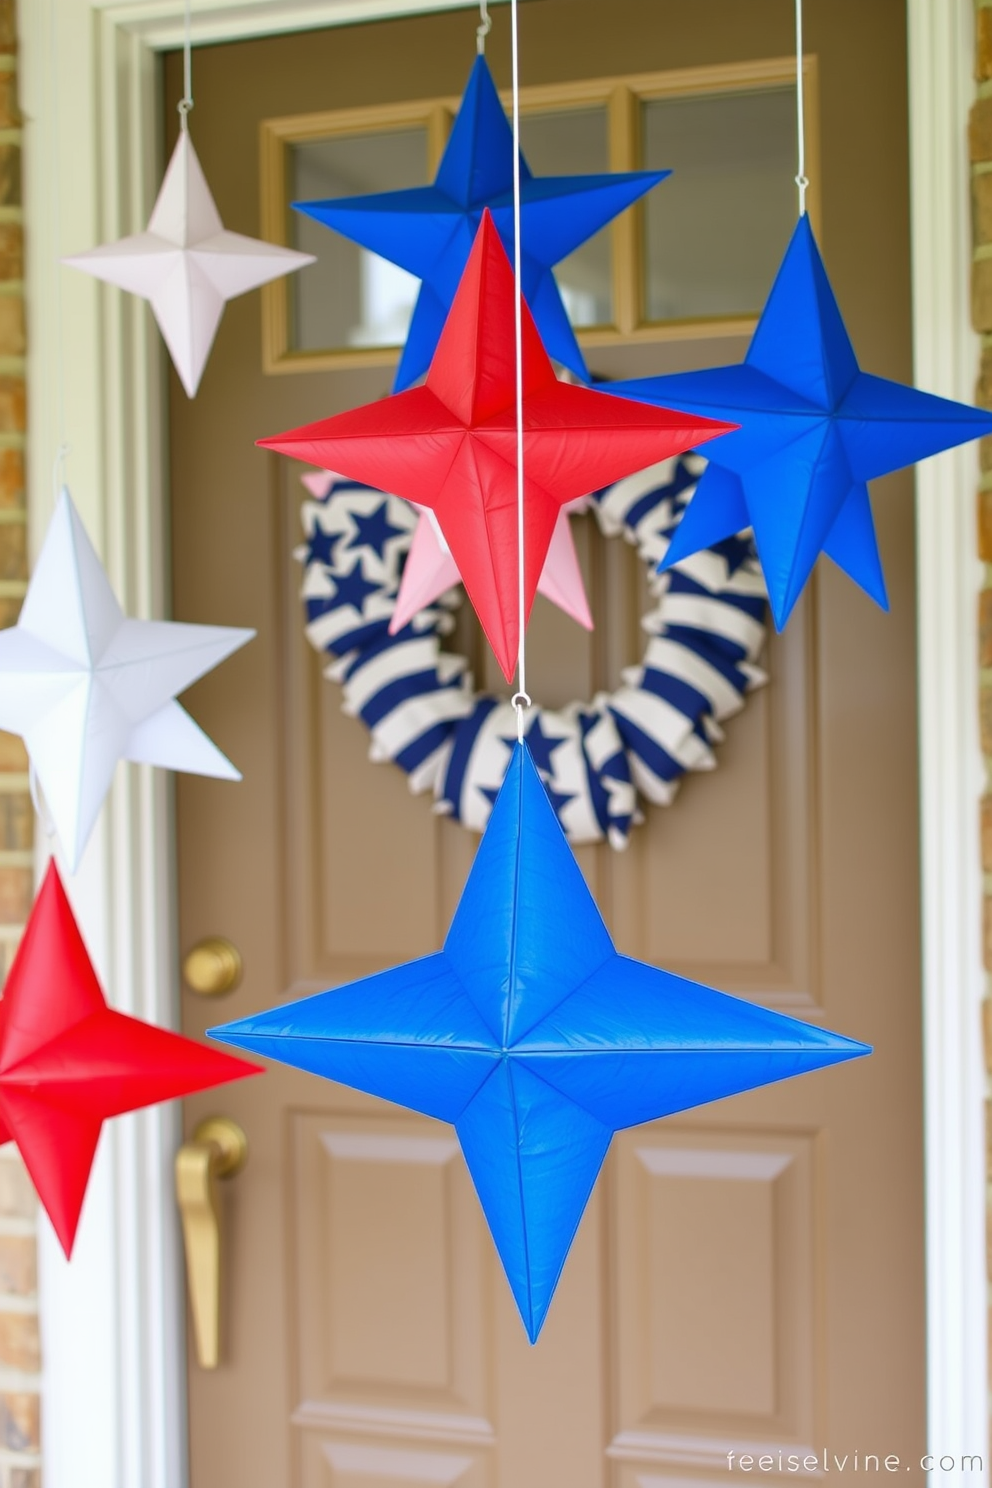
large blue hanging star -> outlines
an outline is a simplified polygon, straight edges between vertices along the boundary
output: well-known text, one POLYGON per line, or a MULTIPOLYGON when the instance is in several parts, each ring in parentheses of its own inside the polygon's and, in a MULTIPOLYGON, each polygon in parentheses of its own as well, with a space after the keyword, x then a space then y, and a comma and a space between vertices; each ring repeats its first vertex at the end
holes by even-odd
POLYGON ((992 430, 990 414, 860 371, 806 215, 798 222, 745 359, 741 365, 613 383, 609 391, 741 424, 706 452, 710 461, 660 567, 664 568, 750 525, 763 569, 776 626, 782 629, 822 550, 884 608, 888 605, 866 482, 992 430))
POLYGON ((529 1338, 537 1339, 567 1254, 614 1131, 868 1052, 866 1046, 618 955, 556 819, 526 746, 517 746, 442 951, 357 982, 211 1030, 212 1036, 453 1123, 529 1338))
MULTIPOLYGON (((433 185, 385 193, 293 204, 300 210, 423 280, 394 384, 396 391, 409 387, 428 368, 486 207, 490 209, 507 253, 513 258, 513 135, 484 57, 476 60, 433 185)), ((587 381, 588 374, 551 268, 671 172, 665 170, 534 179, 521 155, 522 288, 549 354, 587 381)))

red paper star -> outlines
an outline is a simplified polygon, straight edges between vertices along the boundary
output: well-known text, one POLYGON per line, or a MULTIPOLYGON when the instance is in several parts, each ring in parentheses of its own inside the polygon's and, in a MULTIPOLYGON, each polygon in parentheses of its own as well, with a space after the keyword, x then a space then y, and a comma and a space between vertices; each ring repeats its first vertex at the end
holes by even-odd
POLYGON ((262 1071, 258 1067, 108 1008, 53 861, 36 900, 0 1002, 0 1142, 14 1140, 66 1255, 70 1256, 102 1122, 106 1118, 262 1071))
MULTIPOLYGON (((433 508, 469 596, 506 678, 511 680, 518 646, 518 587, 514 299, 513 272, 488 210, 482 221, 424 385, 258 443, 433 508)), ((525 609, 528 617, 561 505, 656 462, 700 444, 737 426, 615 397, 558 381, 526 305, 522 306, 523 338, 525 521, 525 609)))

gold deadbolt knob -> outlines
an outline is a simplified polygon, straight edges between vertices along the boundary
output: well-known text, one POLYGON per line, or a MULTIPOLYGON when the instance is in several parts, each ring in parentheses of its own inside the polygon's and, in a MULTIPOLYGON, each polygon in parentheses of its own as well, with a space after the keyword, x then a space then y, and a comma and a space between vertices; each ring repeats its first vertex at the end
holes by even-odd
POLYGON ((190 990, 199 995, 211 997, 224 995, 234 990, 241 982, 243 971, 243 963, 237 948, 228 940, 222 937, 209 937, 199 942, 188 952, 183 962, 183 978, 190 990))

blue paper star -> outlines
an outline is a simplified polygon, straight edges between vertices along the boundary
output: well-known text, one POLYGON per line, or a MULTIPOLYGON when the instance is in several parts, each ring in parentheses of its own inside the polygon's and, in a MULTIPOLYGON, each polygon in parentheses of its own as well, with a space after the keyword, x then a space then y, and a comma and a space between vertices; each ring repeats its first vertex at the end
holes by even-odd
POLYGON ((340 534, 333 534, 326 532, 317 522, 307 543, 306 565, 316 562, 328 566, 332 565, 335 547, 340 538, 340 534))
POLYGON ((379 592, 381 588, 380 584, 366 580, 359 561, 349 573, 333 577, 334 594, 331 602, 324 607, 333 610, 348 604, 361 614, 366 600, 371 594, 379 592))
POLYGON ((556 819, 526 746, 517 746, 442 951, 341 988, 210 1030, 212 1036, 453 1123, 529 1337, 535 1341, 614 1131, 868 1052, 866 1046, 618 955, 556 819))
MULTIPOLYGON (((513 134, 483 56, 476 60, 433 185, 386 193, 293 204, 300 210, 423 280, 396 376, 395 391, 409 387, 428 367, 486 207, 490 209, 507 253, 513 260, 513 134)), ((521 156, 522 288, 549 354, 586 380, 588 374, 551 269, 670 172, 666 170, 535 179, 521 156)))
POLYGON ((348 547, 353 548, 364 546, 373 550, 380 559, 384 558, 385 546, 391 539, 408 536, 406 529, 394 525, 389 521, 387 501, 383 503, 366 516, 356 511, 351 511, 350 516, 356 528, 356 535, 349 539, 348 547))
POLYGON ((741 427, 706 450, 710 461, 662 564, 662 569, 744 528, 752 527, 777 629, 782 629, 822 550, 884 608, 888 606, 866 482, 992 430, 992 418, 986 413, 860 371, 806 215, 798 222, 745 359, 741 365, 610 384, 611 390, 630 397, 741 423, 741 427))

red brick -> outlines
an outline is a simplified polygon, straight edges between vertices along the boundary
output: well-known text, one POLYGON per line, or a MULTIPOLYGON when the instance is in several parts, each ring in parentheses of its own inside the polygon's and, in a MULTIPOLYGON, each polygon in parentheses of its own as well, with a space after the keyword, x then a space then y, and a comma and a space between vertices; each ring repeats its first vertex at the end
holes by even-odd
POLYGON ((987 686, 980 689, 979 704, 979 713, 980 731, 982 752, 987 755, 992 755, 992 688, 987 686))
POLYGON ((17 223, 1 223, 0 228, 0 281, 22 281, 24 276, 23 255, 23 227, 17 223))
POLYGON ((0 924, 19 926, 25 923, 30 912, 34 890, 33 873, 30 868, 0 866, 0 924))
MULTIPOLYGON (((979 596, 978 617, 979 639, 979 665, 984 668, 992 667, 992 589, 984 589, 979 596)), ((0 572, 2 572, 2 533, 0 533, 0 572)))
POLYGON ((978 556, 984 562, 992 562, 992 491, 978 491, 976 506, 978 541, 978 556))
POLYGON ((0 1235, 0 1295, 22 1297, 30 1297, 37 1292, 37 1248, 35 1238, 24 1235, 0 1235))
POLYGON ((0 793, 0 851, 28 851, 33 843, 34 812, 30 796, 27 792, 5 791, 0 793))
POLYGON ((16 0, 0 0, 0 53, 8 53, 15 52, 17 47, 17 21, 16 0))
POLYGON ((40 1446, 40 1403, 38 1395, 25 1392, 5 1392, 0 1395, 0 1444, 12 1452, 36 1452, 40 1446))
POLYGON ((992 11, 982 6, 976 12, 976 79, 981 82, 992 78, 992 11))
POLYGON ((34 1191, 23 1165, 15 1155, 0 1155, 0 1215, 13 1218, 33 1219, 36 1213, 37 1203, 34 1191))
POLYGON ((972 212, 973 240, 976 246, 992 243, 992 172, 983 171, 973 176, 972 183, 972 212))
POLYGON ((18 736, 0 730, 0 772, 26 773, 28 769, 28 756, 22 739, 18 736))
POLYGON ((27 580, 26 526, 23 521, 0 523, 0 580, 27 580))
POLYGON ((24 302, 19 294, 10 294, 0 295, 0 356, 22 356, 26 349, 26 336, 24 302))
POLYGON ((18 96, 17 77, 15 72, 11 71, 0 74, 0 128, 16 128, 21 125, 22 119, 19 108, 18 96))
POLYGON ((979 331, 992 331, 992 259, 978 259, 973 262, 971 272, 971 300, 972 322, 975 329, 979 331))
POLYGON ((26 425, 26 391, 24 378, 15 376, 0 376, 0 432, 15 433, 24 432, 26 425))
POLYGON ((983 98, 976 101, 972 107, 969 117, 969 153, 971 161, 976 162, 992 159, 992 98, 983 98))
POLYGON ((10 596, 0 596, 0 629, 5 629, 17 623, 23 599, 10 596))
POLYGON ((19 144, 11 142, 0 143, 0 206, 15 206, 21 204, 22 196, 21 167, 21 148, 19 144))
POLYGON ((40 1367, 40 1341, 37 1315, 21 1312, 9 1313, 0 1311, 0 1363, 10 1368, 30 1373, 37 1372, 40 1367))

